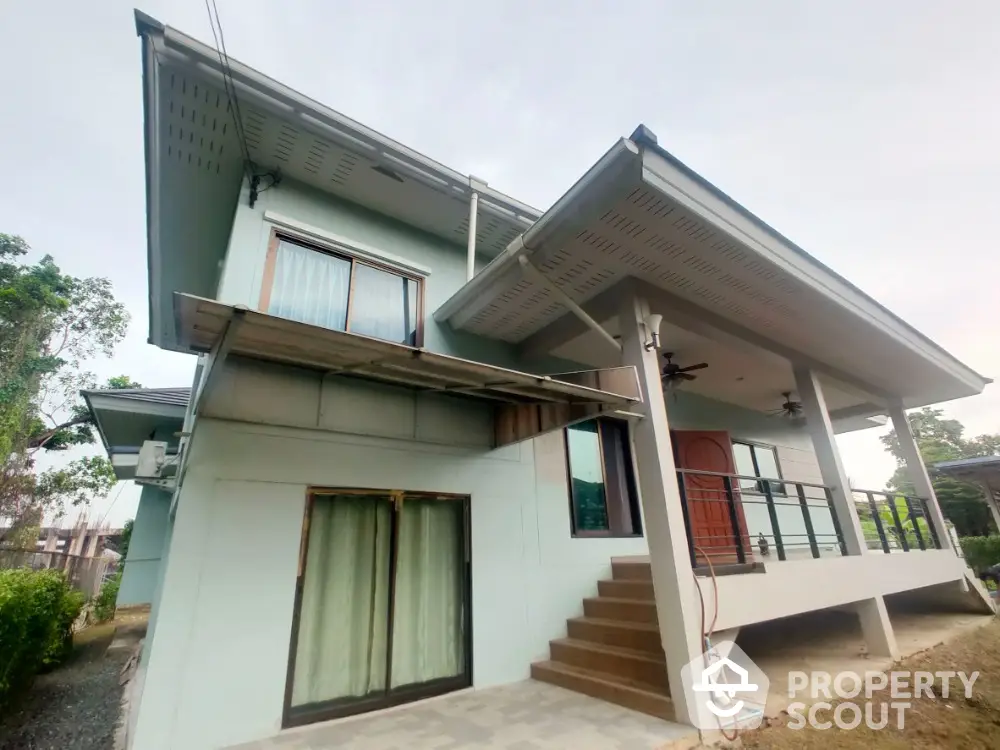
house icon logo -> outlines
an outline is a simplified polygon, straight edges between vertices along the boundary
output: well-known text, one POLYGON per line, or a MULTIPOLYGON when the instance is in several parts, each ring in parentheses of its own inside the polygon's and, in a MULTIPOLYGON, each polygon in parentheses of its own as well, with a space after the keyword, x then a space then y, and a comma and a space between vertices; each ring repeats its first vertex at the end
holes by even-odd
POLYGON ((701 677, 702 681, 692 686, 692 690, 697 693, 711 693, 711 698, 705 702, 708 710, 717 716, 727 718, 735 716, 744 708, 744 701, 735 699, 740 692, 756 693, 758 686, 748 682, 749 673, 727 657, 723 657, 702 671, 701 677), (740 681, 734 684, 722 680, 727 669, 736 674, 740 681))
POLYGON ((709 649, 682 669, 682 679, 688 696, 688 704, 694 707, 696 713, 691 718, 696 727, 703 730, 734 729, 752 729, 760 725, 763 720, 769 682, 767 677, 737 645, 729 640, 710 645, 709 649))

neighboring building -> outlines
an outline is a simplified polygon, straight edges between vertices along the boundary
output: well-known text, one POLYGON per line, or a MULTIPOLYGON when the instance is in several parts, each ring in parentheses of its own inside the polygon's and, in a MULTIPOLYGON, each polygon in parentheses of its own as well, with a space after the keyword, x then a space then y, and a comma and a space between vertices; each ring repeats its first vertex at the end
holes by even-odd
POLYGON ((933 467, 935 473, 976 484, 982 488, 984 495, 984 501, 991 513, 996 528, 1000 533, 1000 456, 985 456, 965 459, 959 459, 936 463, 933 467))
POLYGON ((696 578, 718 573, 718 613, 708 596, 706 616, 718 631, 833 606, 855 607, 872 654, 898 653, 883 597, 930 586, 988 612, 993 606, 954 550, 906 421, 903 409, 976 394, 989 382, 756 218, 667 153, 645 127, 616 143, 544 214, 407 148, 234 61, 224 78, 217 51, 138 13, 143 62, 151 344, 202 357, 182 427, 165 428, 180 439, 167 517, 152 623, 132 692, 128 739, 135 750, 216 748, 267 737, 289 726, 366 711, 470 686, 480 688, 535 677, 684 723, 691 713, 678 673, 703 647, 696 578), (919 497, 907 498, 895 542, 881 520, 870 522, 879 538, 867 540, 833 433, 869 425, 887 413, 894 423, 919 497), (236 90, 251 165, 245 164, 225 89, 236 90))

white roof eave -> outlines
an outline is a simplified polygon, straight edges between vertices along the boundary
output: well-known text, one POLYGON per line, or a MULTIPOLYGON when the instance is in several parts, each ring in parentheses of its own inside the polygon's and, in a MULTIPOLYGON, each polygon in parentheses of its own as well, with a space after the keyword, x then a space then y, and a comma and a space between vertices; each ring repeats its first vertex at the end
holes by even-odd
POLYGON ((992 381, 973 370, 838 274, 751 214, 661 149, 645 148, 643 152, 643 180, 660 191, 724 228, 733 236, 764 259, 779 265, 816 291, 830 298, 885 334, 906 345, 954 377, 979 390, 992 381))
POLYGON ((530 255, 543 242, 550 242, 553 231, 579 229, 582 217, 600 206, 581 204, 580 194, 586 192, 591 200, 596 190, 606 195, 627 170, 627 162, 635 164, 642 181, 727 231, 750 251, 794 274, 818 294, 822 294, 875 329, 907 347, 953 381, 961 382, 968 395, 980 392, 992 380, 977 373, 856 287, 781 235, 655 144, 655 137, 641 126, 632 140, 624 140, 615 146, 548 211, 485 269, 440 306, 434 313, 435 320, 460 328, 492 299, 521 278, 516 264, 519 255, 530 255))

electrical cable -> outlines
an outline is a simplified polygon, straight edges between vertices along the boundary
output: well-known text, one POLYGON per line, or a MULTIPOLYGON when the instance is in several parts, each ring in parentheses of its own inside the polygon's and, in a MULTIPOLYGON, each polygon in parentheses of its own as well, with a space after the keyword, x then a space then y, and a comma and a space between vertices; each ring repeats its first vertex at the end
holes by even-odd
POLYGON ((215 0, 204 0, 219 58, 223 81, 236 134, 244 160, 245 170, 249 184, 249 206, 253 208, 260 194, 278 185, 282 179, 280 169, 265 171, 259 170, 251 157, 238 96, 226 45, 221 21, 215 0), (261 177, 270 177, 271 183, 260 190, 261 177))
POLYGON ((122 481, 121 486, 118 491, 111 503, 108 507, 98 523, 99 528, 103 524, 108 515, 122 493, 127 484, 126 482, 122 481))
POLYGON ((215 0, 204 0, 220 64, 224 87, 227 98, 237 140, 244 159, 244 170, 251 185, 255 178, 254 165, 250 155, 243 127, 241 111, 225 45, 222 26, 215 0))
MULTIPOLYGON (((718 584, 713 564, 709 555, 700 546, 694 545, 695 551, 703 556, 708 565, 713 584, 714 594, 714 606, 712 622, 707 630, 705 626, 705 605, 703 593, 696 573, 692 570, 692 574, 698 591, 701 610, 701 631, 706 653, 712 649, 711 639, 717 622, 719 609, 718 584)), ((716 716, 720 731, 724 738, 731 742, 736 740, 739 736, 738 720, 734 718, 734 724, 732 728, 733 733, 731 737, 723 725, 721 717, 716 716)))

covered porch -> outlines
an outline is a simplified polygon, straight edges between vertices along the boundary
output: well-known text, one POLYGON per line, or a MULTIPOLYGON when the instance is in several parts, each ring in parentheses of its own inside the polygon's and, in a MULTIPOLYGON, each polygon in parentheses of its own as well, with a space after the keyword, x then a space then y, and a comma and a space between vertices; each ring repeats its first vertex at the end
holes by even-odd
MULTIPOLYGON (((701 623, 696 575, 717 567, 719 576, 718 601, 707 615, 721 630, 833 606, 849 606, 858 613, 870 652, 895 657, 899 653, 883 597, 888 594, 940 583, 970 590, 964 562, 957 556, 904 413, 906 409, 979 393, 987 381, 730 199, 658 146, 655 136, 642 126, 628 139, 622 139, 526 232, 435 312, 435 319, 458 330, 516 345, 525 360, 554 356, 592 367, 635 366, 643 402, 632 410, 631 432, 655 604, 655 619, 668 665, 683 665, 700 654, 707 635, 701 623), (907 498, 853 489, 836 444, 836 433, 884 424, 890 419, 899 437, 916 495, 907 498)), ((678 721, 688 721, 690 699, 671 668, 669 691, 678 721)))

